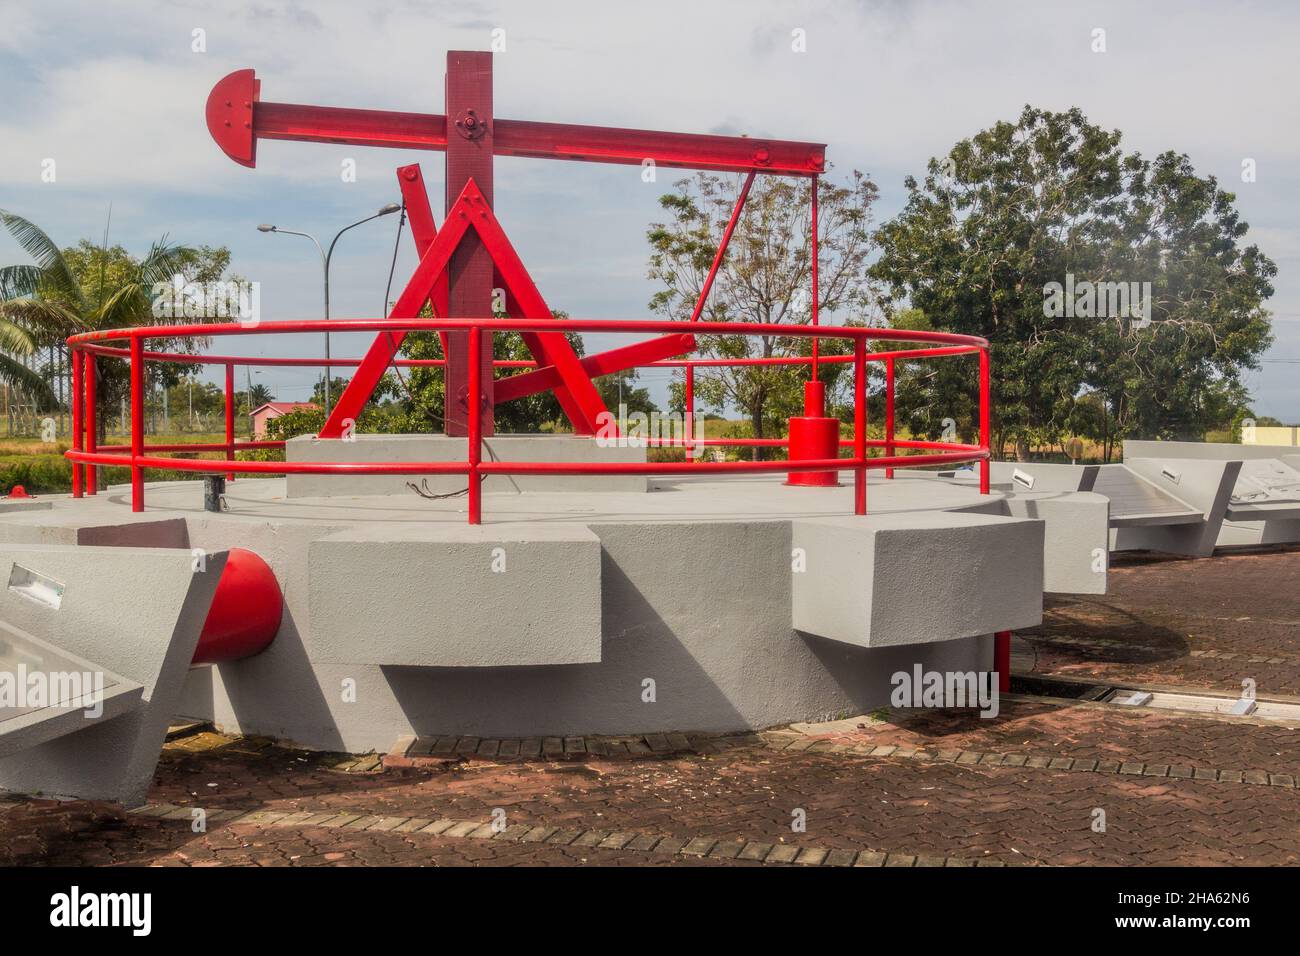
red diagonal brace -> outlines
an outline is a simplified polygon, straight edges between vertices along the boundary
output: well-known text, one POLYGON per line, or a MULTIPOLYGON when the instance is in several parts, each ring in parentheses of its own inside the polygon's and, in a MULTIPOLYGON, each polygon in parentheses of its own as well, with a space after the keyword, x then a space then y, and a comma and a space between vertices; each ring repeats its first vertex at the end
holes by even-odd
MULTIPOLYGON (((438 282, 445 282, 445 270, 451 254, 470 227, 474 228, 497 267, 503 287, 508 291, 512 316, 526 318, 551 318, 551 313, 481 193, 471 179, 462 192, 442 228, 428 243, 415 271, 390 314, 391 318, 414 318, 427 299, 438 294, 438 282)), ((560 380, 556 396, 578 434, 595 434, 600 413, 607 411, 596 389, 564 335, 557 333, 524 333, 524 339, 538 364, 552 367, 560 380)), ((372 344, 319 434, 322 439, 341 437, 346 420, 356 420, 401 345, 405 332, 381 333, 372 344)), ((432 222, 431 213, 426 220, 419 216, 421 237, 432 222)), ((416 235, 417 217, 412 215, 412 232, 416 235)))
MULTIPOLYGON (((695 340, 692 334, 671 334, 584 357, 580 363, 585 372, 593 378, 614 373, 694 351, 695 340)), ((539 392, 555 388, 561 381, 557 370, 552 366, 497 379, 494 386, 494 398, 497 403, 524 397, 539 392)))

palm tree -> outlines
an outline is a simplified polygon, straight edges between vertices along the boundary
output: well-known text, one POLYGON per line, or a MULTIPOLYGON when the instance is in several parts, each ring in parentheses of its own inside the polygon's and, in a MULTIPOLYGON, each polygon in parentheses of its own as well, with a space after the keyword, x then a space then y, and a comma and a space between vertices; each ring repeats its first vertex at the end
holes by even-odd
MULTIPOLYGON (((197 253, 190 247, 168 244, 166 235, 153 244, 148 254, 139 261, 123 254, 124 261, 115 263, 111 278, 106 271, 107 249, 83 261, 82 273, 97 264, 97 275, 81 274, 42 229, 23 217, 0 208, 0 222, 34 261, 0 268, 0 382, 12 385, 46 406, 57 401, 50 383, 18 358, 45 347, 61 347, 66 336, 81 331, 127 327, 151 320, 154 286, 184 272, 197 253)), ((107 382, 100 395, 109 402, 112 398, 118 384, 107 382)), ((101 362, 101 378, 117 378, 121 375, 106 376, 101 362)))

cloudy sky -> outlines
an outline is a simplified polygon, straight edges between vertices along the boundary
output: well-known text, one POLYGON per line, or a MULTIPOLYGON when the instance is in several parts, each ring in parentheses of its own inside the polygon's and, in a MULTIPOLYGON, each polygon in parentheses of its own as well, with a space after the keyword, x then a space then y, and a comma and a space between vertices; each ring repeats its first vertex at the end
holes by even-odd
MULTIPOLYGON (((62 245, 101 235, 112 202, 112 239, 139 253, 164 232, 177 241, 229 246, 235 272, 261 283, 264 319, 316 318, 320 311, 320 260, 307 240, 257 233, 258 222, 329 236, 396 197, 394 167, 422 161, 431 197, 442 195, 442 154, 294 143, 263 142, 254 171, 228 161, 207 136, 202 107, 213 83, 236 68, 256 68, 264 100, 441 113, 446 49, 490 49, 494 30, 504 30, 506 50, 494 60, 497 117, 823 141, 840 174, 859 168, 881 185, 880 218, 895 214, 904 200, 902 180, 959 140, 1032 104, 1057 111, 1077 104, 1099 126, 1123 129, 1126 148, 1149 156, 1173 147, 1236 194, 1252 240, 1279 264, 1273 309, 1277 341, 1259 372, 1249 374, 1258 413, 1300 422, 1300 74, 1295 55, 1300 9, 1286 3, 814 2, 415 2, 71 2, 7 4, 0 54, 0 204, 36 220, 62 245), (356 182, 342 182, 341 162, 356 160, 356 182), (1256 160, 1257 181, 1241 182, 1245 158, 1256 160), (791 50, 794 29, 806 31, 806 53, 791 50), (42 182, 42 162, 55 159, 56 182, 42 182), (1091 51, 1096 28, 1106 30, 1106 52, 1091 51), (195 29, 204 31, 206 51, 193 51, 195 29)), ((647 318, 646 229, 671 173, 647 185, 636 167, 498 159, 495 208, 550 305, 582 317, 647 318)), ((396 217, 353 229, 340 242, 331 274, 334 316, 374 316, 381 307, 396 217)), ((311 373, 271 369, 263 377, 282 400, 307 397, 311 373)), ((408 235, 397 267, 398 287, 415 262, 408 235)), ((0 263, 21 261, 21 250, 3 237, 0 263)), ((335 353, 358 353, 366 343, 335 338, 335 353)), ((286 352, 251 337, 239 343, 247 351, 286 352)), ((648 374, 658 393, 666 373, 648 374)))

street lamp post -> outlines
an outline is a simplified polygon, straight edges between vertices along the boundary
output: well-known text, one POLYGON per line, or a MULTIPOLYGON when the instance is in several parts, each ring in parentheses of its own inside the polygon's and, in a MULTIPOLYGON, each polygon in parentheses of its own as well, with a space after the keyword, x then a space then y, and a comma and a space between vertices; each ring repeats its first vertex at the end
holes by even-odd
MULTIPOLYGON (((276 233, 299 236, 310 239, 316 246, 322 258, 324 285, 324 317, 327 322, 330 317, 329 268, 335 245, 340 237, 352 228, 373 220, 399 211, 402 207, 396 203, 388 203, 372 215, 357 221, 343 228, 336 233, 327 250, 321 244, 311 233, 280 228, 271 224, 261 224, 257 226, 258 230, 265 233, 276 233)), ((326 364, 324 374, 324 411, 327 419, 330 411, 331 395, 330 338, 328 330, 325 334, 325 354, 326 364)))

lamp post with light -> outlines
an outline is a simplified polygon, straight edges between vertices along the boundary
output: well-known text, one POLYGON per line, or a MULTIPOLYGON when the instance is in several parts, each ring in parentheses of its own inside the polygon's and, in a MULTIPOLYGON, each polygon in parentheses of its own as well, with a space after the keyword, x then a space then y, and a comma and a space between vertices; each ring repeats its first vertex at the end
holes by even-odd
MULTIPOLYGON (((352 228, 373 220, 399 211, 402 207, 396 203, 387 203, 374 214, 357 221, 343 228, 336 233, 327 250, 321 244, 314 236, 306 232, 285 229, 269 224, 261 224, 257 226, 259 232, 293 235, 308 238, 315 244, 322 259, 324 282, 324 318, 328 321, 330 317, 329 268, 335 245, 340 237, 352 228)), ((331 357, 330 348, 330 334, 325 332, 325 355, 326 363, 324 377, 324 411, 327 419, 330 411, 331 397, 330 385, 331 368, 328 363, 331 357)))

